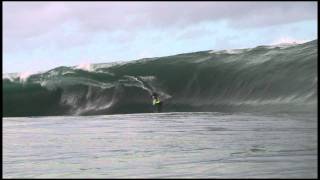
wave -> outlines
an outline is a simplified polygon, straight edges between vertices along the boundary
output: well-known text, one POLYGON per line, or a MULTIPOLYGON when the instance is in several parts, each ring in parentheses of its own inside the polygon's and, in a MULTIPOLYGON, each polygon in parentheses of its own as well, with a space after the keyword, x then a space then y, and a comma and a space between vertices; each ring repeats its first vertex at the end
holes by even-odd
POLYGON ((316 112, 317 106, 317 39, 310 42, 288 46, 259 46, 255 48, 237 50, 205 51, 182 54, 172 56, 142 59, 125 63, 112 63, 88 65, 73 67, 59 67, 43 73, 33 74, 28 74, 24 76, 3 75, 3 108, 4 116, 37 116, 60 115, 89 115, 127 113, 137 113, 152 112, 152 108, 150 96, 151 92, 157 92, 164 103, 164 112, 184 111, 247 112, 316 112))

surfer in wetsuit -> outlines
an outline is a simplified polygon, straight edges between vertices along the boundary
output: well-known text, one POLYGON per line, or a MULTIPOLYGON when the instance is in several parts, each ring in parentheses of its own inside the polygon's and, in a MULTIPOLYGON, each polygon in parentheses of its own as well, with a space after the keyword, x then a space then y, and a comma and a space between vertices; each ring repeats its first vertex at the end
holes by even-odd
POLYGON ((153 103, 154 108, 155 108, 154 112, 161 112, 162 110, 162 102, 161 102, 159 97, 157 93, 152 93, 153 103))

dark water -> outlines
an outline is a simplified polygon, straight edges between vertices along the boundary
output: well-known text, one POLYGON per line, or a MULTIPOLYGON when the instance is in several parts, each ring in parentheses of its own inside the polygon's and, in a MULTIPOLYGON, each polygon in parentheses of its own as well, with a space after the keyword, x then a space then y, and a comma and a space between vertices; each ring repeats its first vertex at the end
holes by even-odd
POLYGON ((175 113, 111 115, 99 116, 71 116, 3 118, 3 178, 37 178, 44 177, 63 178, 67 177, 78 178, 172 178, 176 177, 197 178, 318 178, 317 167, 318 152, 317 135, 317 119, 316 114, 291 114, 257 115, 246 113, 227 113, 191 112, 187 113, 177 112, 175 113))
POLYGON ((80 69, 73 67, 59 67, 43 73, 35 74, 27 78, 10 75, 3 79, 3 113, 5 117, 31 116, 68 115, 95 115, 133 113, 143 113, 152 112, 150 93, 156 91, 164 102, 164 112, 183 111, 238 112, 295 112, 314 112, 317 107, 317 56, 318 51, 317 40, 308 43, 284 47, 261 46, 254 48, 229 51, 220 51, 216 52, 208 51, 197 52, 172 56, 145 59, 117 65, 103 64, 95 64, 86 69, 80 69))

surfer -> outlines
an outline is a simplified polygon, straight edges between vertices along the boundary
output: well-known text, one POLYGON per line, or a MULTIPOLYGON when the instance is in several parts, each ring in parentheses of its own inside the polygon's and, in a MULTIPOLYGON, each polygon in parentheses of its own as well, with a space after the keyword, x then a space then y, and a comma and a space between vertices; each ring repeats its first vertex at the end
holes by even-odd
POLYGON ((154 112, 161 112, 162 110, 162 102, 161 102, 159 97, 157 93, 152 93, 153 102, 154 110, 155 108, 154 112))

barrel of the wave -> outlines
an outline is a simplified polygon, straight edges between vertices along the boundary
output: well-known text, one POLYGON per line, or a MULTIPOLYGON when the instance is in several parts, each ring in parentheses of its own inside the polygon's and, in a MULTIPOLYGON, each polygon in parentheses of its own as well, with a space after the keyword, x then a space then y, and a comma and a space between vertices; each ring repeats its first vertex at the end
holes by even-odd
POLYGON ((159 97, 157 93, 152 93, 152 97, 153 101, 152 101, 154 108, 154 112, 158 112, 158 113, 162 111, 162 102, 161 102, 159 97))

